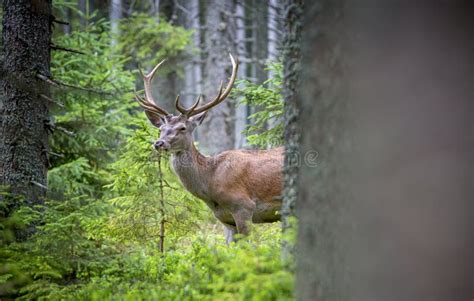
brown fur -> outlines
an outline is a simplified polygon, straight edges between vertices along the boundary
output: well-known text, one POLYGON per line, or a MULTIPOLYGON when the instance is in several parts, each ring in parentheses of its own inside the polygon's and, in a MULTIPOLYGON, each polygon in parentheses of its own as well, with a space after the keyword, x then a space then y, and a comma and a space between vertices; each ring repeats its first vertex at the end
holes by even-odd
POLYGON ((206 202, 217 218, 234 232, 248 234, 248 222, 259 223, 274 222, 280 220, 279 212, 281 205, 283 154, 283 148, 257 151, 235 150, 226 151, 213 157, 205 157, 193 146, 188 150, 177 152, 173 155, 173 166, 182 183, 192 194, 206 202))
POLYGON ((212 157, 202 155, 194 146, 192 133, 195 128, 202 120, 205 115, 201 115, 189 118, 183 115, 166 117, 164 121, 150 119, 152 123, 160 127, 161 131, 160 138, 155 144, 155 148, 162 150, 168 150, 173 153, 172 160, 174 170, 187 190, 207 204, 214 214, 227 228, 227 241, 231 241, 234 233, 249 234, 248 223, 261 223, 274 222, 280 220, 279 210, 281 206, 283 155, 283 147, 269 150, 229 150, 212 157))

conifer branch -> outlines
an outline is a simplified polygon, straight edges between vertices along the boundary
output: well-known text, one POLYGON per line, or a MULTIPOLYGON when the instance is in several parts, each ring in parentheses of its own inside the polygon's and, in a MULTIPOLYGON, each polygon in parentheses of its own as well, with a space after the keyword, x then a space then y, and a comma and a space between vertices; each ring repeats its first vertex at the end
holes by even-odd
POLYGON ((66 107, 65 106, 64 104, 58 101, 53 99, 46 95, 42 94, 40 94, 40 97, 48 101, 49 102, 53 103, 57 105, 62 108, 66 107))
POLYGON ((50 47, 51 49, 56 50, 64 51, 79 54, 85 55, 87 54, 81 51, 69 48, 59 46, 52 43, 51 42, 50 47))
POLYGON ((93 93, 101 95, 112 95, 111 93, 100 90, 92 89, 74 85, 58 81, 41 74, 37 74, 36 77, 41 80, 51 85, 58 87, 63 87, 75 89, 93 93))

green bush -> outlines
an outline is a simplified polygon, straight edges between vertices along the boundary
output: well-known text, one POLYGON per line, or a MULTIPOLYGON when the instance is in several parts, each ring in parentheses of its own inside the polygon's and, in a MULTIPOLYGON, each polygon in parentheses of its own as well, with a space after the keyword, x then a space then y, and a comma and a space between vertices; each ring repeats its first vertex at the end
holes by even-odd
POLYGON ((235 96, 241 96, 240 103, 249 105, 253 110, 254 113, 249 116, 251 123, 244 132, 247 138, 249 144, 261 147, 273 147, 283 145, 283 99, 281 94, 282 78, 282 63, 272 63, 268 65, 268 70, 273 71, 274 76, 260 85, 246 80, 239 81, 237 89, 233 92, 235 96))

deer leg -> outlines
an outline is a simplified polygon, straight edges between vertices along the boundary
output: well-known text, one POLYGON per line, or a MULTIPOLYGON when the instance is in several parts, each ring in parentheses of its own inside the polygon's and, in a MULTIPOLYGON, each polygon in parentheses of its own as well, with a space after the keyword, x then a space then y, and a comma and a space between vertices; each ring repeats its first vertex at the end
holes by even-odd
POLYGON ((232 226, 233 225, 224 224, 224 233, 226 241, 227 246, 228 245, 232 242, 234 241, 234 235, 237 231, 236 227, 232 226))
POLYGON ((251 210, 246 209, 242 209, 234 213, 232 213, 232 215, 236 224, 238 234, 248 235, 250 231, 249 230, 249 225, 252 221, 253 211, 251 210))

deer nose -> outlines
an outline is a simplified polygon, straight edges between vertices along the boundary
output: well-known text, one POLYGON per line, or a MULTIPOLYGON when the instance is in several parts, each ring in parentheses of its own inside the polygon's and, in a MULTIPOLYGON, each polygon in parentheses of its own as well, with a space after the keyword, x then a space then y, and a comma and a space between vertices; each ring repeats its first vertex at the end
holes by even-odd
POLYGON ((160 140, 156 141, 153 145, 153 147, 157 150, 158 150, 164 147, 164 143, 165 145, 164 141, 160 140))

